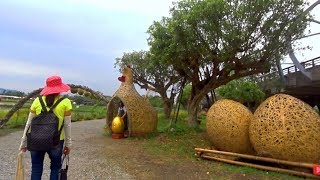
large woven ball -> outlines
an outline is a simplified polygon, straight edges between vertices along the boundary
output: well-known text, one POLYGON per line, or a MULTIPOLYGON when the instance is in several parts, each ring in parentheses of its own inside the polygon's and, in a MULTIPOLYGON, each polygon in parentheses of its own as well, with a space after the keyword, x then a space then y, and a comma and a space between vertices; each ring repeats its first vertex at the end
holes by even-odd
POLYGON ((216 149, 225 151, 241 153, 248 153, 252 152, 252 150, 249 138, 249 126, 250 122, 253 118, 253 115, 245 106, 238 102, 226 99, 218 101, 211 106, 207 113, 207 132, 210 140, 213 144, 216 149))
POLYGON ((250 138, 256 152, 262 156, 267 156, 280 159, 295 161, 319 163, 320 157, 320 117, 311 107, 302 101, 294 97, 283 94, 278 94, 269 98, 262 103, 255 112, 253 116, 257 117, 251 121, 250 130, 250 138))

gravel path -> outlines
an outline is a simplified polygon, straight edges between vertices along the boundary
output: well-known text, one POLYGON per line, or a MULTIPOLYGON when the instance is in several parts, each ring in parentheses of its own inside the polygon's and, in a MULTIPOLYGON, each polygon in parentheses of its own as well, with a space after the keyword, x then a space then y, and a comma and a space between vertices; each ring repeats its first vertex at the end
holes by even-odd
MULTIPOLYGON (((90 121, 87 121, 72 123, 72 129, 73 145, 70 156, 69 177, 71 179, 134 179, 134 176, 127 173, 125 169, 121 166, 121 162, 110 163, 109 158, 112 158, 113 154, 112 153, 117 147, 121 141, 123 142, 128 140, 123 140, 119 141, 103 135, 103 130, 104 120, 94 120, 90 121), (110 153, 106 153, 100 152, 107 149, 110 153)), ((14 179, 15 173, 16 162, 22 131, 18 131, 2 137, 0 137, 0 180, 5 180, 14 179)), ((25 167, 26 172, 30 177, 30 168, 31 166, 30 153, 24 153, 25 167)), ((43 179, 49 179, 50 163, 48 156, 46 154, 43 179)))
MULTIPOLYGON (((102 180, 110 179, 121 180, 126 179, 151 180, 164 179, 169 180, 184 179, 210 179, 210 176, 207 172, 210 166, 206 166, 206 162, 184 160, 179 158, 172 159, 171 157, 152 155, 145 151, 144 147, 145 141, 142 139, 112 139, 111 137, 103 135, 104 120, 92 120, 90 121, 85 121, 72 123, 72 132, 73 144, 70 155, 70 162, 68 175, 69 179, 84 180, 102 180)), ((16 160, 21 137, 23 132, 19 131, 0 137, 0 180, 9 180, 14 179, 15 174, 16 160)), ((46 154, 43 178, 43 180, 49 179, 50 165, 50 160, 46 154)), ((28 177, 30 177, 30 166, 31 168, 30 152, 24 153, 25 167, 28 177)))

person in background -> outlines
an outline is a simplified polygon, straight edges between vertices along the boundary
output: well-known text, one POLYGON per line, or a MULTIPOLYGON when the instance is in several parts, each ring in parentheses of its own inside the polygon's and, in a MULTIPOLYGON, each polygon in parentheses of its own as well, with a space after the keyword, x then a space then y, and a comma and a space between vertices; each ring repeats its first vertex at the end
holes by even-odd
MULTIPOLYGON (((48 151, 30 151, 31 157, 32 166, 31 171, 31 180, 40 180, 43 172, 43 165, 45 154, 47 153, 50 159, 51 163, 50 167, 51 171, 50 176, 50 180, 58 180, 59 176, 59 172, 62 166, 61 162, 62 152, 67 156, 70 152, 70 148, 72 144, 71 137, 71 114, 72 106, 71 102, 68 98, 64 98, 54 109, 53 112, 59 119, 59 123, 58 128, 60 128, 64 122, 64 126, 60 135, 60 142, 58 146, 52 148, 48 151)), ((57 76, 52 76, 46 79, 46 85, 40 93, 41 97, 48 111, 52 105, 59 99, 63 96, 59 94, 70 90, 70 87, 66 84, 63 83, 61 77, 57 76)), ((26 152, 27 150, 27 141, 26 134, 28 129, 31 124, 32 119, 41 112, 42 108, 38 96, 33 102, 31 106, 28 118, 21 141, 20 148, 21 151, 26 152)))
POLYGON ((120 101, 119 105, 118 112, 117 116, 120 116, 124 123, 124 137, 128 137, 128 128, 127 115, 127 111, 122 101, 120 101))

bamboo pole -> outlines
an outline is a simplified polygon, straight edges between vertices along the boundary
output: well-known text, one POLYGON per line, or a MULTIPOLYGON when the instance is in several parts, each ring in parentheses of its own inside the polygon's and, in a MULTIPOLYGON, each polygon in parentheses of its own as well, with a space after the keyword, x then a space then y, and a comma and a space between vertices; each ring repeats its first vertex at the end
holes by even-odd
POLYGON ((196 151, 210 153, 221 154, 223 155, 234 156, 249 159, 254 160, 258 160, 268 162, 293 166, 305 168, 309 168, 313 169, 314 164, 298 162, 294 162, 290 161, 276 159, 263 157, 256 156, 243 154, 236 153, 223 151, 212 150, 199 148, 195 148, 196 151))
POLYGON ((209 156, 205 155, 201 155, 201 157, 206 159, 210 159, 223 162, 237 165, 241 165, 255 168, 265 170, 275 171, 277 172, 286 173, 299 176, 308 177, 313 178, 320 179, 320 176, 317 176, 309 173, 294 171, 295 170, 290 170, 279 168, 271 167, 260 165, 259 165, 248 163, 241 162, 230 160, 219 158, 209 156))

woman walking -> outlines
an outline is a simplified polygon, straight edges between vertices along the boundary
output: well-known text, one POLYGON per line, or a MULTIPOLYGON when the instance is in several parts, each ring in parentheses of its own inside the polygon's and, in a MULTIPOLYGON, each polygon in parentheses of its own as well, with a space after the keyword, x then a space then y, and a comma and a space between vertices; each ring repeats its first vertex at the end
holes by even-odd
POLYGON ((46 85, 40 93, 41 96, 37 97, 33 102, 30 108, 30 112, 28 118, 21 141, 20 150, 24 152, 30 150, 32 165, 31 180, 41 180, 43 169, 43 165, 45 154, 47 153, 51 161, 50 170, 51 168, 50 180, 58 180, 59 176, 59 172, 61 168, 61 159, 63 152, 66 156, 70 153, 71 141, 71 114, 72 106, 71 101, 67 98, 63 98, 60 93, 69 91, 70 87, 66 84, 63 83, 61 77, 57 76, 52 76, 46 79, 46 85), (32 119, 39 115, 42 111, 47 112, 53 111, 54 115, 58 118, 58 130, 61 135, 54 139, 55 145, 47 150, 42 149, 38 150, 34 148, 28 147, 30 142, 27 142, 27 135, 32 129, 32 119), (47 108, 44 111, 43 107, 47 108))

